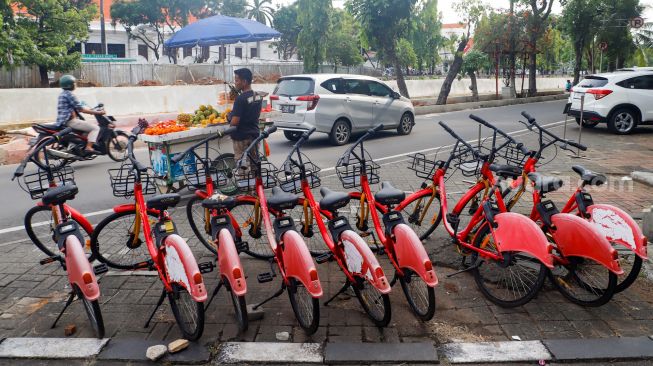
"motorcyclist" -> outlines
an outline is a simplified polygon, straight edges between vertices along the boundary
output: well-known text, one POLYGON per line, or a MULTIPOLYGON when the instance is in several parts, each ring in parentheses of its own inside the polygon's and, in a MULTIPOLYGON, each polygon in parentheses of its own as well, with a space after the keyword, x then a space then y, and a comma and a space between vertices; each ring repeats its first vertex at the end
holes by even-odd
POLYGON ((85 107, 72 92, 76 86, 76 78, 71 75, 63 75, 58 82, 63 91, 58 98, 58 111, 56 125, 59 127, 66 125, 76 130, 83 131, 88 133, 87 140, 87 144, 84 152, 88 154, 97 154, 100 153, 92 148, 97 139, 100 128, 94 123, 84 121, 79 118, 79 112, 94 115, 103 115, 107 112, 103 110, 92 110, 85 107))

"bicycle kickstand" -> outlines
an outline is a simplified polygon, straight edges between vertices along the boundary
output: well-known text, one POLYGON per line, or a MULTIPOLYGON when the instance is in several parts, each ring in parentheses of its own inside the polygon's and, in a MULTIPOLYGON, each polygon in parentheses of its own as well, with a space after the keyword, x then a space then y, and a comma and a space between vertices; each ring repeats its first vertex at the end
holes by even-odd
POLYGON ((324 306, 328 306, 329 303, 333 301, 336 297, 345 292, 351 285, 352 284, 348 281, 350 280, 346 280, 342 288, 335 294, 329 299, 325 302, 323 304, 324 306))
POLYGON ((75 297, 76 296, 74 291, 71 291, 65 305, 53 323, 51 327, 51 330, 55 328, 57 323, 60 319, 66 310, 72 303, 75 297))
POLYGON ((258 309, 259 307, 275 298, 279 296, 284 292, 285 288, 285 285, 282 281, 282 285, 280 289, 268 298, 263 301, 259 303, 254 306, 253 307, 254 310, 258 309))
POLYGON ((164 301, 167 294, 167 292, 164 288, 155 308, 154 309, 148 319, 144 326, 144 328, 148 328, 151 321, 159 307, 161 306, 164 301))
POLYGON ((223 283, 221 279, 218 283, 218 284, 212 294, 212 295, 209 300, 206 304, 204 308, 205 310, 208 309, 211 303, 223 285, 223 283))

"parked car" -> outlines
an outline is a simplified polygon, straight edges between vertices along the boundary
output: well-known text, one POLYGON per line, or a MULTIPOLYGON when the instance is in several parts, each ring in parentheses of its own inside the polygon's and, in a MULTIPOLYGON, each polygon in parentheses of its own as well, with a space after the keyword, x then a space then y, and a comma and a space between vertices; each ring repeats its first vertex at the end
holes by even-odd
POLYGON ((414 108, 410 100, 401 96, 382 81, 372 77, 357 75, 319 74, 307 74, 282 77, 278 80, 276 88, 270 98, 273 108, 281 111, 281 117, 274 121, 275 125, 284 132, 286 138, 292 141, 298 140, 302 132, 315 127, 316 131, 328 134, 332 145, 344 145, 350 140, 352 133, 364 131, 381 123, 388 129, 396 129, 400 135, 410 134, 414 125, 414 108))
POLYGON ((600 123, 607 123, 608 130, 617 134, 629 134, 639 125, 653 123, 653 71, 630 71, 591 75, 587 76, 573 87, 565 110, 567 114, 576 118, 576 122, 580 124, 581 97, 585 95, 583 110, 583 127, 594 127, 600 123))

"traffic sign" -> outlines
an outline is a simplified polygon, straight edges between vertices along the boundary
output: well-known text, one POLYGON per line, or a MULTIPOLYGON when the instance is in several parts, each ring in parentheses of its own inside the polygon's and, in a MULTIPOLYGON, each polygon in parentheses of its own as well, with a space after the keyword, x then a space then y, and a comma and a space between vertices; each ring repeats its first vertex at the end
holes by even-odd
POLYGON ((602 52, 603 51, 607 50, 608 46, 607 42, 602 42, 599 44, 599 48, 602 52))
POLYGON ((631 19, 630 19, 629 23, 631 27, 636 29, 641 28, 644 24, 644 19, 641 17, 635 17, 631 19))

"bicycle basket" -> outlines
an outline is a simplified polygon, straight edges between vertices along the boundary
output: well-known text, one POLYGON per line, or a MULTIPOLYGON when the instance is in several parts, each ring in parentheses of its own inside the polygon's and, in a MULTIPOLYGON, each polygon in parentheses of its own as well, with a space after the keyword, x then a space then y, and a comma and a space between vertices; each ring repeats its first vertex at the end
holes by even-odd
POLYGON ((234 185, 234 188, 242 192, 251 192, 256 190, 256 178, 260 175, 263 184, 263 188, 271 188, 277 185, 275 176, 278 170, 274 165, 259 155, 257 160, 260 161, 260 174, 258 169, 257 164, 253 164, 249 158, 248 164, 244 164, 240 167, 234 168, 232 173, 234 185))
POLYGON ((375 162, 372 159, 368 152, 364 149, 364 165, 359 157, 352 154, 350 154, 350 159, 347 165, 343 165, 343 158, 340 158, 336 166, 336 172, 344 188, 349 189, 361 186, 361 176, 364 168, 369 184, 376 184, 380 182, 379 170, 380 166, 375 162))
POLYGON ((411 159, 411 163, 408 169, 414 171, 417 177, 425 179, 431 179, 438 168, 442 163, 441 161, 432 160, 428 159, 426 155, 421 153, 417 153, 412 155, 407 155, 411 159))
POLYGON ((207 161, 206 159, 199 159, 195 158, 191 163, 184 164, 182 168, 183 170, 185 183, 189 188, 191 190, 206 189, 206 171, 205 167, 208 166, 211 178, 214 188, 226 187, 232 184, 230 181, 232 176, 233 164, 230 166, 222 160, 207 161))
MULTIPOLYGON (((451 153, 453 157, 451 161, 452 165, 459 170, 460 170, 463 176, 470 177, 478 176, 483 165, 483 161, 479 161, 472 150, 460 142, 451 153)), ((474 149, 482 154, 489 154, 490 150, 481 145, 482 146, 475 146, 474 149)))
POLYGON ((515 144, 510 143, 502 149, 496 152, 494 162, 496 163, 505 164, 517 167, 522 167, 527 157, 515 144))
POLYGON ((137 172, 132 169, 132 164, 123 164, 120 168, 108 169, 112 189, 114 197, 128 197, 133 196, 136 179, 136 174, 140 174, 143 193, 145 195, 156 193, 156 187, 154 179, 149 172, 137 172))
MULTIPOLYGON (((283 168, 278 171, 276 175, 277 180, 281 189, 286 192, 301 193, 302 191, 302 185, 300 168, 292 164, 292 171, 289 175, 283 168)), ((302 161, 304 165, 305 172, 309 187, 312 188, 318 188, 321 184, 321 180, 319 176, 320 168, 310 161, 306 155, 302 154, 302 161)))
MULTIPOLYGON (((39 168, 35 173, 24 175, 22 179, 25 185, 25 189, 30 195, 32 199, 40 199, 50 187, 50 180, 49 182, 47 171, 39 168)), ((63 167, 52 171, 54 181, 52 182, 58 186, 70 184, 75 184, 74 179, 74 171, 72 167, 68 166, 63 167)))

